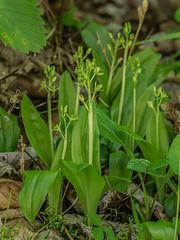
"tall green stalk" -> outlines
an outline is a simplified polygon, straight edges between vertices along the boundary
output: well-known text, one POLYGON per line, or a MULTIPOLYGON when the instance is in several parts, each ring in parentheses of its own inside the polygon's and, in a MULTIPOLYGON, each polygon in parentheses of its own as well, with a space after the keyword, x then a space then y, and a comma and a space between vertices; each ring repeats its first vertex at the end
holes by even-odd
POLYGON ((123 30, 125 36, 125 40, 124 38, 121 38, 121 42, 124 49, 124 54, 123 71, 122 80, 121 93, 119 105, 118 118, 117 124, 118 123, 120 126, 121 122, 123 109, 124 99, 125 90, 126 74, 126 69, 128 53, 128 50, 132 43, 133 37, 134 39, 134 34, 130 34, 131 30, 131 24, 128 22, 126 22, 124 27, 123 30))
POLYGON ((48 119, 49 129, 50 141, 52 154, 52 158, 54 158, 54 144, 53 140, 52 125, 52 120, 51 105, 51 94, 52 93, 48 92, 47 100, 48 106, 48 119))
POLYGON ((124 53, 124 58, 123 67, 123 71, 122 82, 121 91, 120 102, 119 107, 118 118, 118 122, 117 122, 120 126, 122 115, 123 106, 124 100, 125 87, 126 73, 126 66, 128 51, 128 45, 126 45, 124 53))
MULTIPOLYGON (((141 73, 140 63, 138 58, 136 58, 134 64, 131 65, 131 69, 133 73, 133 80, 132 78, 133 84, 133 130, 132 130, 134 134, 136 131, 136 88, 138 75, 141 73)), ((133 152, 134 146, 135 141, 133 137, 132 141, 132 145, 131 148, 133 152)))

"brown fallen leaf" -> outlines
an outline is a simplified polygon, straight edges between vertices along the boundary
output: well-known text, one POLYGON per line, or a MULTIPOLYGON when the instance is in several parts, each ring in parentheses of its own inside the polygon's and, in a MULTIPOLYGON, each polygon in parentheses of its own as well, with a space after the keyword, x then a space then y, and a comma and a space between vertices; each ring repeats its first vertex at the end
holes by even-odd
POLYGON ((12 192, 10 204, 10 208, 19 208, 18 199, 18 194, 22 187, 23 183, 21 182, 16 181, 4 178, 1 178, 0 181, 0 210, 2 210, 7 209, 8 205, 9 198, 10 194, 10 192, 12 192))

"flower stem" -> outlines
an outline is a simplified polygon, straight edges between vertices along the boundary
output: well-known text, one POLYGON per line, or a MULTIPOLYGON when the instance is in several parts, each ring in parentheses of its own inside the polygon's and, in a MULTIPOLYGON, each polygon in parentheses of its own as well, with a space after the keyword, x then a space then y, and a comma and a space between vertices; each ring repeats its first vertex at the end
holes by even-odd
POLYGON ((93 158, 93 111, 92 107, 91 94, 90 87, 88 88, 89 104, 88 119, 89 136, 89 164, 92 164, 93 158))
POLYGON ((51 106, 51 95, 49 91, 48 94, 47 100, 48 104, 48 116, 49 130, 50 140, 51 148, 52 156, 52 160, 54 157, 54 145, 53 140, 52 125, 52 121, 51 106))
POLYGON ((121 91, 120 102, 118 116, 118 122, 117 122, 120 126, 122 115, 123 106, 124 98, 125 87, 126 73, 126 65, 127 59, 128 49, 128 45, 126 44, 124 53, 124 57, 123 70, 122 84, 121 91))

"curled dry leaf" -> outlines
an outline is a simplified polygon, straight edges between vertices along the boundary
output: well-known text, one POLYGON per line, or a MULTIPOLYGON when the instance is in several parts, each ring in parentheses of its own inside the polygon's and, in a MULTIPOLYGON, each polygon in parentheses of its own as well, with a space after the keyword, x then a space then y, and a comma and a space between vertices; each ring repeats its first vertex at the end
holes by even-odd
POLYGON ((2 178, 0 180, 0 209, 2 210, 7 209, 10 193, 11 192, 12 192, 10 206, 10 208, 19 208, 18 199, 18 194, 22 187, 22 182, 19 182, 8 179, 2 178))

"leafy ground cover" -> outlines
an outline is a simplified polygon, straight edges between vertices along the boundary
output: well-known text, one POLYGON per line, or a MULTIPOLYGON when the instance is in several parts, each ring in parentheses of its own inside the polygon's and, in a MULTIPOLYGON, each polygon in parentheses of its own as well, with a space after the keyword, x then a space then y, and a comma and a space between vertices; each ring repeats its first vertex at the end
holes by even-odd
MULTIPOLYGON (((114 34, 110 33, 105 26, 94 21, 90 18, 79 21, 74 17, 77 9, 71 6, 71 10, 64 14, 62 5, 60 17, 56 18, 46 1, 42 1, 46 15, 45 26, 36 0, 19 2, 15 0, 12 6, 10 0, 0 0, 0 15, 2 22, 0 26, 1 38, 5 46, 10 45, 15 50, 20 50, 21 67, 12 70, 1 79, 1 96, 5 107, 0 109, 0 118, 1 186, 1 239, 128 239, 178 239, 179 229, 179 211, 180 171, 179 162, 180 156, 179 147, 180 143, 179 132, 179 104, 170 103, 171 95, 160 86, 170 74, 178 75, 180 67, 179 52, 173 53, 164 60, 161 53, 150 47, 142 47, 146 44, 175 39, 178 43, 180 36, 180 31, 171 29, 162 35, 149 38, 143 41, 138 41, 148 8, 148 2, 144 0, 137 9, 139 24, 137 30, 133 33, 131 22, 125 21, 121 30, 114 34), (40 85, 28 79, 23 86, 25 72, 32 72, 37 77, 35 65, 43 68, 43 75, 38 77, 40 85), (31 55, 30 51, 37 53, 46 45, 46 50, 51 57, 43 60, 46 55, 31 55), (8 108, 7 91, 19 87, 10 98, 11 106, 7 112, 4 108, 8 108), (77 35, 81 43, 72 41, 77 35), (26 144, 30 144, 31 148, 26 148, 26 144), (67 31, 69 35, 62 36, 67 31), (15 152, 19 147, 21 152, 15 152), (17 79, 10 79, 18 75, 17 79)), ((174 13, 176 25, 180 22, 179 8, 174 13)))

